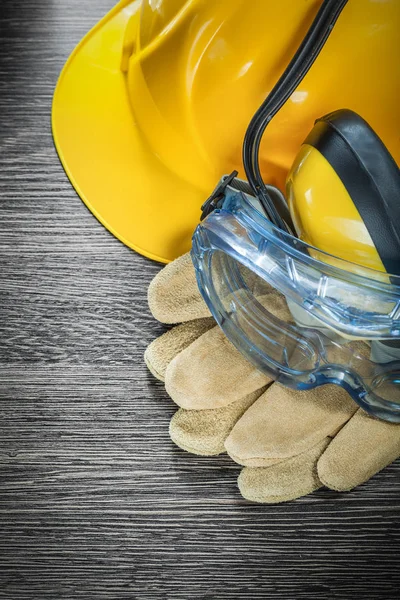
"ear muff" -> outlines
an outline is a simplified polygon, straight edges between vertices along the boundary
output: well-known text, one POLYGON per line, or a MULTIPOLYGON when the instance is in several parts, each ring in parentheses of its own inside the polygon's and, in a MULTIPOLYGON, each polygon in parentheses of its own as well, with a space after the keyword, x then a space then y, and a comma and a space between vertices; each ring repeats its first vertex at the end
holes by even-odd
POLYGON ((298 235, 307 242, 334 255, 359 264, 395 274, 400 274, 400 171, 385 145, 365 120, 351 110, 344 109, 333 112, 317 120, 313 129, 306 139, 288 176, 287 187, 289 206, 298 235))

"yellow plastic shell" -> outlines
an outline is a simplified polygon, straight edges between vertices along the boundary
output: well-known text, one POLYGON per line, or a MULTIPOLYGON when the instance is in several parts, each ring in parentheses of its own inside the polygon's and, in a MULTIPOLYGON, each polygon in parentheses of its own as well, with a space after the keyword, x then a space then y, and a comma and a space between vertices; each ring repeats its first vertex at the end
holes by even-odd
MULTIPOLYGON (((189 249, 192 232, 198 221, 201 205, 222 175, 237 168, 242 177, 241 150, 244 133, 251 117, 282 73, 306 32, 321 4, 321 0, 281 1, 209 0, 122 0, 81 42, 70 57, 60 77, 54 96, 52 121, 55 143, 65 169, 74 186, 88 207, 105 226, 124 243, 150 258, 167 262, 189 249)), ((268 127, 261 149, 261 165, 265 180, 283 189, 287 173, 303 141, 318 117, 340 108, 352 108, 366 119, 398 162, 400 157, 400 115, 397 104, 399 95, 398 63, 400 12, 400 0, 351 0, 346 6, 318 59, 299 87, 268 127)))
POLYGON ((334 256, 367 267, 385 272, 385 269, 369 233, 363 221, 346 188, 337 174, 325 157, 314 147, 304 144, 301 148, 288 175, 287 188, 287 197, 292 217, 298 236, 309 244, 334 256))

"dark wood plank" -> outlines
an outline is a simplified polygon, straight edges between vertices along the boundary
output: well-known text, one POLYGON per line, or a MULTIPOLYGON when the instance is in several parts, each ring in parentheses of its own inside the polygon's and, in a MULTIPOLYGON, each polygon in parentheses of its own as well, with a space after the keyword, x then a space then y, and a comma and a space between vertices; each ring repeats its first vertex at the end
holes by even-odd
POLYGON ((146 304, 146 287, 160 267, 130 251, 111 236, 88 212, 69 184, 54 150, 50 127, 50 111, 53 88, 62 65, 81 36, 113 5, 113 1, 2 0, 0 10, 0 307, 1 341, 0 349, 1 575, 0 597, 9 600, 75 598, 116 599, 235 599, 398 598, 400 538, 399 520, 400 468, 399 461, 348 495, 324 491, 286 505, 268 507, 252 505, 242 500, 235 486, 239 468, 225 457, 210 459, 191 457, 173 446, 168 437, 168 422, 175 409, 162 388, 147 372, 141 357, 147 343, 164 330, 150 316, 146 304))

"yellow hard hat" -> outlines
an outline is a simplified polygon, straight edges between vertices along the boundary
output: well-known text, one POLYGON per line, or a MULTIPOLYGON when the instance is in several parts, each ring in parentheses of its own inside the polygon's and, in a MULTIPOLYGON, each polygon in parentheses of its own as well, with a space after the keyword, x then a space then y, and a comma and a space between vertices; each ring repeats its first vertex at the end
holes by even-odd
MULTIPOLYGON (((52 121, 55 142, 63 165, 74 186, 88 207, 109 230, 128 246, 153 259, 167 262, 189 249, 191 236, 200 216, 200 207, 221 175, 236 169, 243 175, 241 152, 244 135, 251 116, 271 90, 307 31, 321 4, 321 0, 262 2, 239 0, 134 0, 122 0, 86 37, 73 52, 60 77, 54 96, 52 121)), ((388 150, 398 163, 400 158, 400 129, 398 64, 400 0, 350 0, 313 67, 268 127, 261 147, 260 162, 265 180, 283 189, 287 174, 299 148, 318 117, 345 106, 361 115, 384 141, 388 150)))

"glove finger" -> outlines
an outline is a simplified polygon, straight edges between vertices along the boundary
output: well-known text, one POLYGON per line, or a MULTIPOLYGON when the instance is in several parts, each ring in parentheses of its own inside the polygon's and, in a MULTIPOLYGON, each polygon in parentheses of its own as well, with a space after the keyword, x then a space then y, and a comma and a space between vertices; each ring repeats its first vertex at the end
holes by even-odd
POLYGON ((204 333, 216 325, 213 317, 207 317, 202 319, 198 319, 184 323, 173 328, 154 340, 147 348, 144 355, 145 362, 150 371, 155 377, 161 381, 165 380, 165 374, 168 364, 183 350, 204 333))
POLYGON ((331 438, 325 438, 303 453, 281 461, 272 466, 255 468, 246 467, 241 472, 238 479, 239 490, 244 498, 253 502, 273 504, 290 501, 313 492, 323 486, 317 475, 316 465, 319 458, 329 443, 331 438))
POLYGON ((148 291, 148 301, 150 309, 154 317, 159 321, 168 324, 173 324, 210 316, 210 313, 198 289, 194 268, 189 253, 175 260, 162 269, 151 282, 148 291))
POLYGON ((219 408, 230 404, 267 385, 271 380, 247 361, 226 337, 219 327, 214 327, 199 338, 172 360, 166 369, 165 382, 167 392, 177 405, 189 410, 201 410, 219 408))
MULTIPOLYGON (((261 388, 271 382, 270 378, 256 369, 235 347, 220 329, 216 327, 203 335, 171 361, 167 369, 165 379, 167 392, 178 405, 189 410, 202 410, 226 406, 261 388)), ((284 298, 271 288, 269 292, 258 298, 259 302, 263 304, 273 314, 279 318, 287 320, 291 317, 284 298)), ((241 297, 241 292, 236 290, 235 296, 238 301, 241 297)), ((246 292, 243 292, 242 300, 246 301, 246 292)))
POLYGON ((333 436, 351 417, 358 408, 346 391, 336 385, 326 385, 310 390, 300 391, 287 388, 275 383, 255 402, 237 423, 226 441, 225 446, 230 457, 240 464, 253 467, 261 467, 269 463, 271 459, 284 459, 299 455, 313 447, 328 436, 333 436))
POLYGON ((324 484, 331 489, 339 491, 347 491, 365 482, 371 477, 388 465, 400 456, 400 425, 377 420, 370 417, 360 408, 349 422, 340 430, 318 462, 318 471, 319 477, 324 484))
MULTIPOLYGON (((148 301, 151 312, 156 319, 167 324, 173 324, 209 316, 211 315, 202 297, 198 288, 194 267, 189 252, 164 267, 151 282, 148 291, 148 301)), ((253 287, 259 281, 259 277, 251 273, 246 273, 246 283, 253 287)), ((259 295, 264 295, 267 288, 273 291, 264 281, 259 295)))
POLYGON ((192 410, 179 409, 171 420, 170 425, 170 436, 172 440, 176 445, 190 453, 205 456, 211 456, 220 454, 225 452, 224 442, 236 422, 260 395, 264 390, 264 388, 246 396, 246 397, 225 407, 198 411, 192 410))

